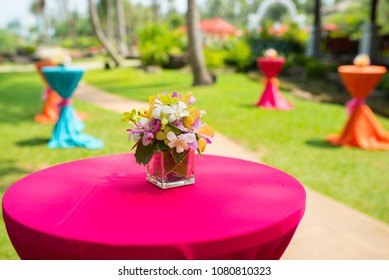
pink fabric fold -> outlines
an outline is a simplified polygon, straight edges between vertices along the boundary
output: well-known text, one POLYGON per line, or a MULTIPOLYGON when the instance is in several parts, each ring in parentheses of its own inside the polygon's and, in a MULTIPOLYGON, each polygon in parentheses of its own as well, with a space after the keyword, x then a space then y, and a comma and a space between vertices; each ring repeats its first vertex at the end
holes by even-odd
POLYGON ((353 112, 354 112, 357 107, 363 104, 365 104, 365 99, 358 98, 354 98, 352 99, 346 103, 346 110, 348 115, 351 116, 353 112))
POLYGON ((59 107, 63 107, 71 105, 71 99, 63 99, 59 104, 58 103, 59 107))
POLYGON ((256 105, 262 108, 267 109, 289 110, 293 109, 293 104, 290 102, 284 99, 278 88, 270 81, 268 81, 262 94, 257 104, 256 105))

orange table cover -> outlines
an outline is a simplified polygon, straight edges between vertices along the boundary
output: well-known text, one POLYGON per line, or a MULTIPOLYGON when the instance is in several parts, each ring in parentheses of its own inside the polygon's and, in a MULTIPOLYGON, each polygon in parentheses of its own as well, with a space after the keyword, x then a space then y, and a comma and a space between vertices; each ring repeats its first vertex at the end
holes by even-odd
POLYGON ((338 71, 345 86, 349 93, 355 98, 363 99, 367 97, 375 87, 381 79, 386 72, 386 68, 382 66, 363 66, 345 65, 339 67, 338 71))
MULTIPOLYGON (((35 116, 35 121, 41 123, 48 124, 46 123, 54 124, 56 123, 60 112, 60 103, 62 102, 62 98, 58 94, 57 92, 50 88, 46 79, 42 72, 42 67, 53 66, 57 66, 58 64, 50 60, 40 61, 35 63, 36 68, 38 72, 44 81, 46 86, 44 94, 44 101, 43 108, 41 113, 35 116)), ((81 112, 77 111, 76 114, 79 118, 83 120, 87 119, 89 115, 85 112, 81 112)))
MULTIPOLYGON (((389 135, 381 125, 369 107, 362 102, 356 106, 340 136, 338 135, 329 135, 327 139, 330 142, 335 145, 344 146, 353 146, 369 150, 385 150, 389 149, 389 135)), ((359 100, 366 98, 378 83, 382 77, 386 72, 386 68, 379 66, 364 66, 364 67, 349 65, 344 66, 340 66, 338 70, 345 85, 350 94, 355 98, 359 100)))
POLYGON ((44 96, 45 98, 42 111, 41 113, 35 116, 35 121, 39 123, 54 123, 57 121, 59 113, 59 108, 58 104, 63 100, 54 90, 49 87, 47 82, 44 76, 41 71, 43 67, 50 66, 54 66, 58 65, 54 62, 49 60, 44 61, 40 61, 35 63, 38 72, 44 81, 46 86, 44 96))

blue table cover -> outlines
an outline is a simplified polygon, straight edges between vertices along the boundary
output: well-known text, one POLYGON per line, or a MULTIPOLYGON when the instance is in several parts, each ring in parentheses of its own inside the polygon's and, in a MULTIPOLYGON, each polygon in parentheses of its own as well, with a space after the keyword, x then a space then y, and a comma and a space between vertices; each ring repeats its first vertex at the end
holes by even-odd
POLYGON ((54 148, 59 148, 82 147, 90 149, 98 149, 103 147, 103 142, 99 139, 81 132, 85 127, 84 123, 77 117, 74 109, 69 100, 73 94, 79 82, 83 75, 84 71, 82 68, 78 68, 59 66, 51 66, 42 68, 42 72, 49 84, 64 100, 63 104, 61 105, 61 109, 58 120, 54 127, 52 135, 47 147, 54 148))

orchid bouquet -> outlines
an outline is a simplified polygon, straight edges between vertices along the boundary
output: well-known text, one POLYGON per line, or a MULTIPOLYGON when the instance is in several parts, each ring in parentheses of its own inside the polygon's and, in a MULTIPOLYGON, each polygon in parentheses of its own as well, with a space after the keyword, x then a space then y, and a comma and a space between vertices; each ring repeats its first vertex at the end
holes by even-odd
POLYGON ((136 148, 135 153, 135 158, 137 163, 145 165, 149 162, 156 151, 170 151, 176 163, 180 163, 184 157, 184 152, 190 150, 196 150, 200 156, 204 150, 207 143, 211 143, 210 139, 214 136, 215 129, 201 121, 201 118, 206 112, 191 105, 196 101, 190 92, 184 95, 173 92, 172 94, 164 93, 160 93, 156 96, 149 96, 149 110, 141 109, 137 110, 133 109, 130 113, 125 111, 123 121, 130 123, 132 127, 126 130, 129 132, 128 139, 136 142, 132 149, 136 148))

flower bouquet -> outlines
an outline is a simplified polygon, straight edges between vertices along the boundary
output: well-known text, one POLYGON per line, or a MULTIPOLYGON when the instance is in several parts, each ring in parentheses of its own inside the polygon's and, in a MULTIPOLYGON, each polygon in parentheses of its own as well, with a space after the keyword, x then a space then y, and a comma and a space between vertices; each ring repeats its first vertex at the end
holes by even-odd
POLYGON ((206 113, 204 111, 192 106, 195 100, 191 93, 182 95, 175 92, 171 94, 163 93, 149 97, 149 109, 132 110, 131 112, 125 112, 123 121, 130 123, 132 127, 128 129, 129 135, 128 139, 135 141, 135 145, 131 148, 135 150, 135 159, 137 163, 147 166, 147 180, 162 188, 166 188, 192 184, 194 183, 194 151, 197 151, 200 156, 204 150, 207 143, 211 143, 210 138, 214 137, 214 129, 201 121, 201 117, 206 113))
POLYGON ((361 54, 359 55, 358 55, 354 58, 353 63, 355 65, 362 67, 369 65, 370 65, 370 59, 369 55, 365 54, 361 54))
POLYGON ((272 59, 273 58, 278 58, 278 53, 275 49, 271 48, 267 49, 264 52, 264 57, 272 59))

